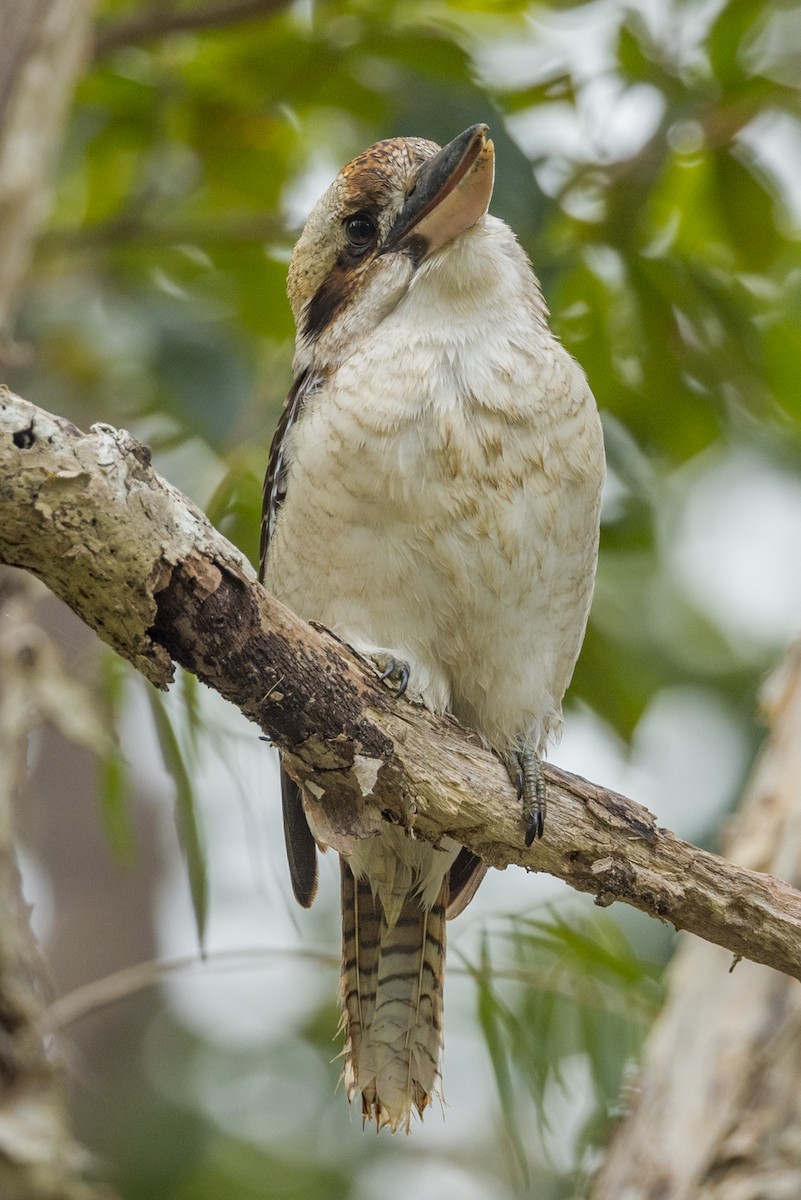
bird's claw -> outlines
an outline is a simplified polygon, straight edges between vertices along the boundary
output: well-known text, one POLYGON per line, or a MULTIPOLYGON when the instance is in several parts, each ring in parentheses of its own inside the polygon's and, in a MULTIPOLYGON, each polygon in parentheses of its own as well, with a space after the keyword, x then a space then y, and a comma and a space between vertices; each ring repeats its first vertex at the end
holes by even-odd
POLYGON ((526 846, 531 846, 535 839, 540 839, 543 835, 547 804, 545 781, 541 759, 533 751, 524 749, 504 755, 503 760, 523 808, 523 816, 526 828, 525 841, 526 846))
POLYGON ((410 664, 402 660, 397 660, 390 656, 378 656, 373 659, 380 672, 380 682, 388 681, 396 686, 396 697, 402 697, 406 692, 410 676, 410 664))

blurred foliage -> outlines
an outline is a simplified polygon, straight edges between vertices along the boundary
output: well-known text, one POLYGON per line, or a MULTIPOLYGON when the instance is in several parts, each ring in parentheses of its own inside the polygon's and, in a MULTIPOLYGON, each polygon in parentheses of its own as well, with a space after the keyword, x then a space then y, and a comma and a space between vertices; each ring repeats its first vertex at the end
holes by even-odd
MULTIPOLYGON (((739 737, 753 752, 756 683, 778 650, 778 636, 741 634, 675 568, 678 531, 692 482, 737 451, 748 451, 797 482, 801 447, 801 12, 786 0, 522 3, 515 0, 274 0, 249 19, 196 21, 200 0, 153 5, 137 0, 101 3, 96 56, 78 90, 51 218, 40 242, 16 333, 16 364, 9 381, 20 392, 86 426, 97 419, 127 426, 153 446, 159 468, 207 509, 217 525, 254 559, 266 449, 290 380, 293 330, 284 292, 286 263, 305 213, 341 164, 379 137, 412 133, 444 142, 475 121, 489 121, 498 154, 493 211, 513 225, 540 275, 558 333, 586 369, 604 416, 610 473, 596 601, 572 693, 625 742, 635 736, 655 697, 682 684, 724 706, 739 737)), ((517 1159, 536 1163, 538 1197, 568 1197, 590 1144, 597 1144, 654 1003, 653 981, 608 926, 587 928, 560 920, 517 922, 508 937, 513 959, 533 982, 505 978, 492 943, 471 967, 477 981, 478 1015, 517 1159), (539 1105, 577 1055, 586 1063, 594 1101, 570 1167, 548 1166, 547 1138, 533 1141, 519 1114, 521 1089, 539 1105)), ((194 1167, 188 1155, 156 1194, 173 1198, 356 1195, 353 1165, 273 1158, 217 1132, 194 1167)), ((201 926, 208 887, 193 800, 193 762, 206 731, 190 684, 181 739, 160 707, 154 708, 163 750, 178 783, 183 836, 201 926)), ((124 763, 111 751, 104 767, 106 816, 114 841, 127 849, 124 763)), ((503 1158, 488 1129, 475 1150, 503 1158)), ((111 672, 104 683, 110 705, 119 704, 119 683, 111 672)))
POLYGON ((196 731, 197 712, 193 701, 197 683, 184 673, 180 679, 183 685, 185 709, 189 719, 186 723, 189 730, 188 747, 182 746, 175 724, 170 718, 161 694, 154 689, 147 690, 156 733, 164 764, 175 784, 175 810, 179 841, 185 858, 199 943, 202 951, 208 910, 208 883, 206 858, 201 841, 195 788, 198 766, 196 731))
POLYGON ((544 1141, 553 1129, 548 1107, 553 1088, 566 1089, 565 1064, 581 1058, 588 1069, 585 1099, 589 1110, 575 1140, 576 1170, 592 1161, 589 1152, 604 1140, 608 1121, 617 1112, 625 1071, 636 1062, 641 1044, 661 999, 656 967, 637 958, 616 923, 608 917, 586 917, 577 909, 567 915, 552 907, 546 917, 510 917, 508 930, 493 932, 491 951, 489 932, 483 937, 479 965, 466 964, 476 980, 478 1021, 491 1058, 509 1138, 514 1149, 521 1182, 529 1188, 531 1180, 520 1114, 527 1111, 520 1092, 526 1091, 533 1100, 538 1127, 544 1141))
MULTIPOLYGON (((121 861, 130 862, 135 854, 135 841, 130 816, 130 792, 129 767, 117 738, 111 740, 105 754, 98 753, 99 777, 98 790, 106 832, 112 847, 121 861)), ((105 705, 111 727, 115 730, 119 728, 125 701, 125 682, 129 674, 123 661, 113 654, 102 654, 98 683, 100 695, 105 705)))

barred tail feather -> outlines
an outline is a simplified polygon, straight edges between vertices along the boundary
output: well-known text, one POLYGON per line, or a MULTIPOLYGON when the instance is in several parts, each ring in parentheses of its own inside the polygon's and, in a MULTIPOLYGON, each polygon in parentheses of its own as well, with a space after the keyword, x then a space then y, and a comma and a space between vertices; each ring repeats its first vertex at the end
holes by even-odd
POLYGON ((376 995, 381 919, 380 905, 374 897, 369 884, 364 881, 357 881, 344 859, 340 859, 341 869, 341 897, 343 942, 340 998, 342 1009, 342 1028, 346 1030, 345 1077, 348 1096, 352 1100, 354 1088, 348 1076, 350 1063, 359 1061, 364 1030, 369 1030, 372 1023, 376 995))
POLYGON ((406 895, 394 924, 389 924, 380 902, 366 880, 357 880, 343 859, 342 870, 343 956, 341 999, 346 1038, 344 1078, 349 1099, 353 1101, 361 1090, 363 1118, 376 1120, 379 1129, 387 1124, 393 1132, 402 1128, 409 1131, 413 1106, 421 1115, 439 1089, 442 1042, 445 947, 445 912, 448 900, 448 880, 445 876, 434 904, 426 910, 416 895, 406 895))

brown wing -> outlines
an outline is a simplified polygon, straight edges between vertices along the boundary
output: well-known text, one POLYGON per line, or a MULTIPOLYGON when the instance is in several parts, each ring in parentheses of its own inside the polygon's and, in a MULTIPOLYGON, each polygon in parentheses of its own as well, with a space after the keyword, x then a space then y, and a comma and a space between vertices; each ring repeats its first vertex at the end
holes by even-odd
POLYGON ((460 914, 473 898, 488 869, 487 865, 478 857, 463 847, 457 856, 449 872, 449 898, 446 916, 449 920, 460 914))
MULTIPOLYGON (((317 385, 306 370, 295 380, 287 397, 271 446, 263 491, 259 578, 264 583, 267 553, 278 513, 286 497, 287 483, 286 438, 302 411, 306 399, 317 385)), ((304 813, 301 788, 282 769, 281 783, 284 835, 293 893, 303 907, 310 908, 316 893, 318 880, 315 842, 304 813)))
POLYGON ((307 399, 319 387, 319 381, 306 370, 295 379, 288 395, 271 444, 263 490, 259 577, 263 583, 268 549, 275 526, 277 516, 286 496, 287 484, 287 469, 286 454, 287 436, 300 415, 307 399))
POLYGON ((316 845, 303 809, 301 788, 282 770, 281 781, 283 820, 285 844, 293 893, 299 904, 305 908, 311 907, 317 892, 318 879, 316 845))

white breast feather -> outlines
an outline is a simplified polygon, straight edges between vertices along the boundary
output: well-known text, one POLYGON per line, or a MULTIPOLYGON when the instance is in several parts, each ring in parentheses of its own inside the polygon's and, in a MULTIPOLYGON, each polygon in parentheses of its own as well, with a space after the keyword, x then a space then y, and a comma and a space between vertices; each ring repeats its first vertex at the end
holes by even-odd
POLYGON ((412 665, 410 688, 433 710, 449 709, 499 750, 525 745, 541 751, 560 725, 562 698, 571 676, 587 620, 597 551, 597 517, 604 469, 600 422, 582 370, 547 330, 544 307, 526 258, 508 227, 490 217, 421 266, 404 295, 371 335, 356 344, 298 422, 290 438, 287 496, 268 557, 267 582, 300 615, 323 623, 362 653, 388 652, 412 665))

